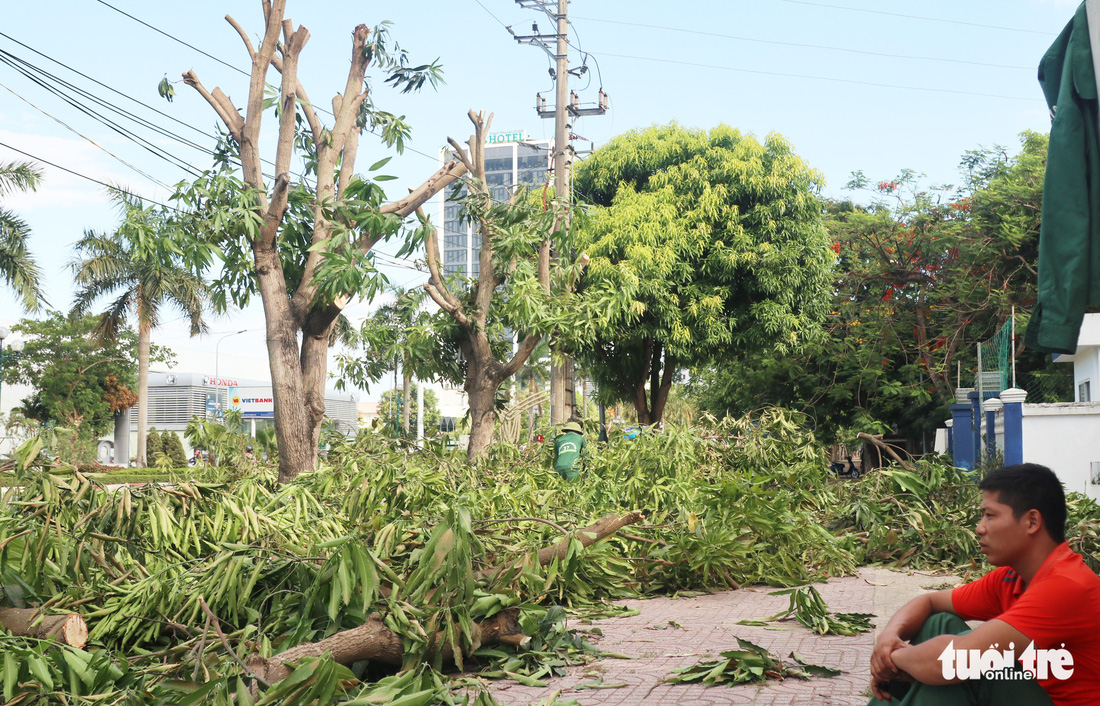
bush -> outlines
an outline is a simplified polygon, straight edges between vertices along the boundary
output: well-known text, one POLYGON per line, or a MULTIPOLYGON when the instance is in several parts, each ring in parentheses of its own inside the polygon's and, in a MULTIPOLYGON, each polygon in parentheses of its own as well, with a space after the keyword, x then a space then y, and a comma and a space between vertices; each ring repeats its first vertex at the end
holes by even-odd
POLYGON ((184 468, 188 466, 188 461, 181 438, 177 432, 165 431, 160 434, 160 439, 162 447, 162 452, 167 455, 171 462, 172 467, 177 468, 184 468))
POLYGON ((158 453, 163 453, 164 450, 161 438, 155 427, 151 427, 147 433, 146 442, 146 463, 152 463, 158 453))

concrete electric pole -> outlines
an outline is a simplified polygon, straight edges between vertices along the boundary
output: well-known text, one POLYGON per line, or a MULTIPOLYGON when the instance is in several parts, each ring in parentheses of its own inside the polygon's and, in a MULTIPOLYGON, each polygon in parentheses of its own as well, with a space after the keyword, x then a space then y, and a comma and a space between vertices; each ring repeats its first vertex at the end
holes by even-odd
MULTIPOLYGON (((555 107, 553 111, 546 110, 541 96, 537 96, 536 109, 542 118, 554 117, 555 123, 555 135, 552 167, 554 175, 555 198, 563 207, 561 217, 565 219, 566 229, 571 213, 569 174, 572 148, 570 142, 571 125, 568 121, 569 116, 593 115, 606 113, 606 99, 601 87, 599 103, 596 108, 581 108, 578 101, 572 101, 569 89, 568 23, 568 0, 515 0, 521 7, 541 10, 556 26, 556 32, 551 35, 540 34, 535 23, 532 35, 520 36, 512 32, 517 42, 540 46, 555 62, 555 107), (552 52, 547 42, 551 38, 557 43, 552 52)), ((559 363, 551 362, 550 406, 551 410, 550 424, 561 424, 572 416, 575 408, 573 359, 567 358, 559 363)), ((553 339, 550 343, 552 354, 555 349, 553 339)))

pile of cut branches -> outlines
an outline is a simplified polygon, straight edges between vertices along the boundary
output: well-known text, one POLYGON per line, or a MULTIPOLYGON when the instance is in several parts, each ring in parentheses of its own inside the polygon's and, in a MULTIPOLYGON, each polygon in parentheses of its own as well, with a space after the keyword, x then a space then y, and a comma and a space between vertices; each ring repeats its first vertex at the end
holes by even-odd
MULTIPOLYGON (((88 644, 59 645, 45 633, 0 635, 5 700, 14 703, 123 692, 146 703, 378 703, 405 696, 443 703, 492 703, 482 680, 501 676, 538 681, 594 653, 564 625, 565 612, 614 613, 611 599, 683 590, 723 589, 750 583, 792 586, 851 572, 862 562, 879 561, 920 566, 970 566, 968 544, 975 494, 972 483, 944 465, 920 464, 915 474, 892 468, 851 483, 829 476, 823 451, 795 416, 774 408, 705 430, 673 428, 594 450, 581 480, 566 484, 550 469, 548 449, 525 451, 501 444, 480 466, 471 469, 459 455, 433 447, 411 452, 370 433, 333 445, 319 470, 279 487, 273 469, 260 467, 246 475, 108 490, 72 467, 46 464, 33 440, 12 459, 13 484, 0 495, 0 606, 34 611, 27 625, 41 630, 37 616, 75 615, 87 622, 88 644), (454 667, 479 676, 456 680, 442 676, 454 667)), ((1096 532, 1085 533, 1081 549, 1097 556, 1096 532)))

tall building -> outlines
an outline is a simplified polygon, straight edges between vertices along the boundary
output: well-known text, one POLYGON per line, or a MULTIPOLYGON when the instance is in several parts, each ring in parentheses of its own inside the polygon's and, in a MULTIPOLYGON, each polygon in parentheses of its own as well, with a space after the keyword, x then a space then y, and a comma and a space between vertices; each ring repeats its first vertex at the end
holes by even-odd
MULTIPOLYGON (((527 140, 525 131, 492 133, 488 136, 485 154, 486 178, 494 199, 507 200, 510 192, 520 185, 525 185, 532 189, 540 188, 552 179, 551 172, 553 149, 553 140, 527 140)), ((480 238, 475 224, 459 221, 460 204, 446 200, 452 190, 446 189, 437 196, 442 224, 442 268, 445 276, 457 274, 471 278, 479 277, 479 257, 480 238)), ((441 165, 445 157, 445 150, 441 154, 441 165)))

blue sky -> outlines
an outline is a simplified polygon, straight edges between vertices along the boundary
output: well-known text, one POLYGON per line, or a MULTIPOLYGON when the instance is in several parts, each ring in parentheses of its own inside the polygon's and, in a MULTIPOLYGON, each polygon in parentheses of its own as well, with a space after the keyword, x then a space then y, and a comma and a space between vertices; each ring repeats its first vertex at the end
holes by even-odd
MULTIPOLYGON (((926 175, 931 183, 956 183, 958 158, 968 149, 999 144, 1014 153, 1021 130, 1049 130, 1049 117, 1035 77, 1038 61, 1079 4, 1071 0, 874 1, 865 0, 737 0, 671 3, 646 0, 577 0, 571 3, 571 66, 587 58, 588 74, 573 81, 582 101, 593 102, 601 85, 611 98, 607 115, 578 119, 572 131, 598 146, 626 131, 674 120, 701 129, 724 123, 761 137, 775 131, 785 136, 808 164, 825 174, 827 195, 840 196, 852 170, 863 170, 871 180, 886 179, 907 168, 926 175)), ((515 43, 503 25, 529 35, 533 21, 548 33, 549 19, 510 0, 463 0, 375 3, 288 0, 287 16, 312 32, 301 59, 301 78, 312 100, 326 105, 345 80, 353 26, 391 20, 393 36, 418 64, 440 58, 447 83, 417 95, 399 96, 378 85, 374 98, 378 107, 406 116, 414 131, 410 149, 387 164, 394 197, 435 170, 437 150, 451 136, 464 141, 471 131, 466 112, 472 108, 494 112, 494 130, 525 130, 533 138, 553 136, 553 121, 540 119, 533 110, 537 90, 553 100, 548 57, 541 49, 515 43)), ((178 82, 171 105, 156 96, 157 83, 193 68, 207 87, 220 86, 240 106, 247 93, 247 77, 221 62, 246 70, 249 64, 238 36, 223 18, 228 12, 255 38, 263 29, 259 2, 197 0, 186 4, 124 0, 42 0, 4 4, 0 49, 188 139, 209 146, 217 120, 211 108, 191 89, 178 82), (54 61, 88 75, 119 93, 91 83, 54 61), (150 105, 166 115, 156 114, 130 99, 150 105)), ((0 142, 100 181, 124 185, 149 198, 164 201, 169 192, 121 161, 168 185, 185 178, 185 173, 87 116, 4 64, 0 64, 0 142)), ((32 247, 46 275, 52 305, 67 310, 73 291, 66 264, 83 229, 109 229, 118 221, 102 186, 45 165, 45 180, 36 194, 2 199, 33 227, 32 247)), ((263 350, 262 313, 256 307, 213 323, 206 341, 188 341, 182 324, 170 321, 156 338, 164 344, 212 349, 219 335, 244 328, 258 329, 224 341, 222 354, 263 350)), ((207 155, 143 128, 133 128, 156 145, 199 169, 210 164, 207 155)), ((393 282, 410 288, 428 277, 408 267, 386 267, 393 282)), ((388 152, 366 136, 357 161, 362 170, 388 152)), ((21 316, 12 296, 0 290, 0 321, 21 316)), ((0 145, 0 161, 26 158, 0 145)), ((262 132, 273 136, 276 124, 269 118, 262 132)), ((365 314, 370 305, 362 302, 349 312, 365 314)), ((393 254, 395 243, 379 249, 393 254)))

